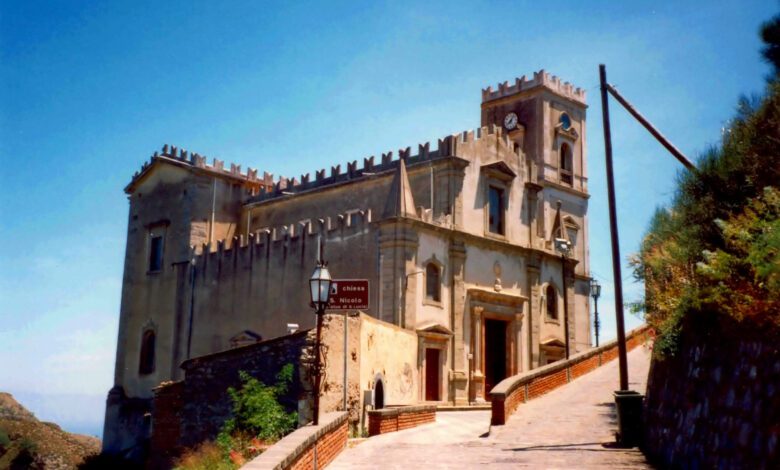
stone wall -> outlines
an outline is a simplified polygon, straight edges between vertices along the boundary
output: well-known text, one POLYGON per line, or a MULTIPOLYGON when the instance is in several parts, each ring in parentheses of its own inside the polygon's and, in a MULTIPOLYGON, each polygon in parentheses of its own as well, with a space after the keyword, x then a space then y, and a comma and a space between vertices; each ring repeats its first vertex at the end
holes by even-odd
MULTIPOLYGON (((606 363, 618 357, 618 343, 614 340, 597 348, 572 356, 567 360, 558 361, 528 372, 522 373, 505 379, 493 388, 490 393, 491 399, 491 425, 503 425, 509 417, 521 404, 564 385, 606 363)), ((651 330, 647 326, 643 326, 626 333, 626 346, 629 351, 647 342, 651 335, 651 330)))
POLYGON ((182 364, 186 376, 183 392, 181 439, 182 445, 189 446, 215 437, 225 420, 231 416, 231 404, 227 391, 228 387, 240 387, 239 371, 244 371, 266 384, 276 383, 276 376, 284 365, 291 363, 294 367, 293 381, 286 396, 280 398, 281 403, 290 411, 298 411, 304 398, 304 390, 308 382, 306 371, 301 369, 302 358, 308 345, 307 330, 276 339, 189 360, 182 364))
POLYGON ((225 421, 231 417, 232 405, 227 391, 229 387, 240 387, 239 371, 244 371, 266 384, 276 384, 276 376, 285 364, 294 364, 293 381, 286 395, 280 398, 280 402, 290 411, 299 411, 299 417, 310 416, 308 365, 309 346, 313 332, 304 331, 287 336, 188 360, 182 364, 185 374, 184 381, 163 383, 155 389, 152 418, 151 454, 148 463, 151 468, 168 468, 170 462, 184 449, 215 438, 225 421))
MULTIPOLYGON (((312 419, 311 369, 315 331, 307 330, 278 338, 188 360, 181 364, 185 374, 184 381, 163 383, 154 390, 150 466, 154 468, 165 468, 184 449, 215 438, 224 422, 231 417, 232 406, 226 389, 240 386, 239 371, 243 371, 267 384, 275 383, 277 374, 286 363, 294 366, 293 382, 287 394, 279 399, 289 411, 297 411, 301 426, 312 419)), ((325 315, 322 329, 323 375, 320 408, 322 414, 344 410, 344 360, 346 356, 348 424, 359 427, 365 405, 362 392, 372 388, 379 377, 385 387, 385 402, 391 404, 417 403, 417 336, 413 333, 363 314, 349 318, 346 355, 344 348, 344 314, 338 313, 325 315)))
POLYGON ((684 325, 678 353, 661 361, 654 358, 650 370, 645 408, 645 452, 649 459, 661 467, 671 468, 780 468, 780 338, 777 332, 762 331, 760 336, 728 320, 715 321, 698 319, 697 323, 689 322, 684 325))

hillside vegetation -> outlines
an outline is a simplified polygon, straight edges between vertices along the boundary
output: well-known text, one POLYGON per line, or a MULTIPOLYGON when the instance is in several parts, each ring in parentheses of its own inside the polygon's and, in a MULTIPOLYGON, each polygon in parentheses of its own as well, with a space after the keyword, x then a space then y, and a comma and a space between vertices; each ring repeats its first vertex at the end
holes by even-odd
POLYGON ((15 400, 11 394, 0 392, 0 469, 75 469, 89 457, 100 453, 101 443, 97 438, 65 432, 56 424, 39 421, 35 416, 15 400))
POLYGON ((775 68, 775 74, 770 79, 763 97, 740 99, 736 115, 724 130, 721 145, 711 149, 699 158, 696 171, 682 173, 672 205, 656 211, 638 254, 632 259, 635 277, 645 282, 645 318, 659 333, 656 350, 661 354, 674 354, 683 324, 693 324, 702 316, 724 320, 756 335, 776 334, 780 326, 780 82, 777 77, 780 20, 776 19, 764 26, 763 36, 768 45, 763 54, 775 68))

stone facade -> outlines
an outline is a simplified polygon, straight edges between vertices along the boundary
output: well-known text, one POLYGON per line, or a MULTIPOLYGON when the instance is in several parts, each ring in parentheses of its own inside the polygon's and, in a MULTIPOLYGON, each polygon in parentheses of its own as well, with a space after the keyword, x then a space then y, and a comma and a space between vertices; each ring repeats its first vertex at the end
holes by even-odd
POLYGON ((398 327, 397 344, 387 345, 367 326, 361 329, 361 358, 373 357, 374 364, 359 366, 360 380, 348 394, 361 400, 365 391, 382 387, 382 393, 395 404, 430 402, 460 405, 483 402, 490 389, 504 378, 551 362, 590 348, 588 232, 584 92, 542 71, 482 92, 481 128, 443 137, 436 143, 401 149, 396 159, 391 152, 293 178, 278 178, 214 160, 210 165, 203 156, 165 145, 126 186, 130 206, 114 387, 109 395, 104 436, 105 451, 128 452, 149 436, 144 416, 151 407, 152 390, 162 381, 183 379, 182 362, 256 340, 280 337, 288 332, 288 323, 311 329, 315 321, 305 291, 319 251, 335 278, 370 280, 370 305, 365 314, 398 327), (384 364, 391 356, 404 365, 397 380, 388 378, 384 364), (565 260, 555 249, 555 238, 568 240, 573 248, 565 260))

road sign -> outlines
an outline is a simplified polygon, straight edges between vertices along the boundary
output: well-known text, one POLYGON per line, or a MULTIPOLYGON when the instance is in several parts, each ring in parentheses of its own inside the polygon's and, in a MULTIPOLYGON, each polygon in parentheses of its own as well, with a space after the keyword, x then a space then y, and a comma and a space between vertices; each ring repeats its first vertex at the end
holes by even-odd
POLYGON ((331 283, 331 291, 328 309, 335 310, 366 310, 369 306, 369 281, 364 279, 334 279, 331 283))

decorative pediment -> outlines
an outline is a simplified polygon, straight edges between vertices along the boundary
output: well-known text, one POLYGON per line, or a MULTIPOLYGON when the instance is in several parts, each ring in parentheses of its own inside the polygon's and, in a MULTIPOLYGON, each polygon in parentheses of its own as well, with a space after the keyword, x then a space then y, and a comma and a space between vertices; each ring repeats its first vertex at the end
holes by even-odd
POLYGON ((262 341, 262 336, 250 330, 245 330, 230 338, 229 340, 231 348, 235 348, 244 346, 256 343, 262 341))
POLYGON ((490 176, 499 180, 507 182, 512 180, 517 176, 515 172, 503 161, 498 161, 493 163, 481 166, 481 171, 490 176))
POLYGON ((569 127, 568 129, 564 129, 562 124, 559 123, 555 129, 556 137, 561 137, 571 141, 575 141, 579 138, 579 134, 574 127, 569 127))
POLYGON ((572 228, 570 229, 580 230, 581 228, 580 226, 573 217, 567 215, 563 217, 563 223, 566 228, 572 228))
POLYGON ((545 347, 552 348, 565 348, 565 343, 561 340, 559 338, 553 337, 548 337, 548 338, 540 342, 541 345, 545 347))
POLYGON ((433 334, 451 336, 454 334, 450 329, 445 326, 438 323, 429 323, 422 326, 416 330, 418 335, 433 334))

